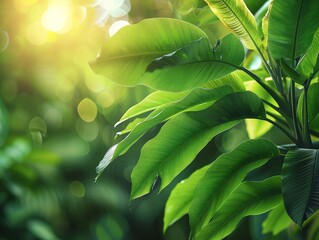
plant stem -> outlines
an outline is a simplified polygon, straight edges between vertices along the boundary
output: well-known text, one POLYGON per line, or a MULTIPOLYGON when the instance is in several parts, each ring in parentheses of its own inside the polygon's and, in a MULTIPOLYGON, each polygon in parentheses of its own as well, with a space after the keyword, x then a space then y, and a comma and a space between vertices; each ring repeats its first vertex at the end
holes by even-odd
POLYGON ((290 89, 289 93, 290 97, 289 99, 290 101, 291 113, 293 120, 293 131, 296 138, 298 140, 297 145, 302 145, 304 144, 300 143, 300 139, 302 142, 301 132, 300 134, 300 129, 297 117, 296 110, 296 101, 295 96, 296 98, 295 91, 295 82, 292 80, 291 79, 290 85, 290 89))
POLYGON ((271 103, 269 101, 262 99, 263 102, 277 112, 283 115, 284 113, 282 110, 271 103))
POLYGON ((309 79, 305 82, 304 87, 304 94, 303 109, 302 113, 303 117, 303 133, 304 141, 307 146, 307 147, 312 148, 312 143, 310 135, 310 133, 308 121, 308 91, 310 83, 311 80, 309 79))
POLYGON ((293 143, 297 144, 298 140, 292 135, 283 127, 275 122, 268 118, 266 118, 265 121, 266 121, 277 127, 279 129, 289 138, 290 138, 293 143))
POLYGON ((280 107, 285 108, 285 102, 281 95, 278 95, 277 92, 275 92, 273 88, 272 88, 260 78, 252 72, 245 68, 240 66, 237 66, 237 70, 238 69, 244 72, 250 76, 260 85, 271 95, 278 104, 280 107))
POLYGON ((267 111, 266 112, 266 113, 277 121, 281 123, 283 125, 289 129, 290 126, 289 125, 284 119, 280 118, 281 117, 271 112, 267 111))

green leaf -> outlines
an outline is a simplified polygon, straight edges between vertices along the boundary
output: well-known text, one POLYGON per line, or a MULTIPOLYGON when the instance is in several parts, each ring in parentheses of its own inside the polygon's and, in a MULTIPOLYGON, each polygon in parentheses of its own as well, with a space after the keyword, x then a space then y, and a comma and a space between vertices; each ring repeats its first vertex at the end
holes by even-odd
POLYGON ((243 41, 246 47, 250 49, 254 49, 259 48, 261 44, 261 40, 258 33, 256 21, 254 17, 249 10, 245 4, 243 0, 236 0, 238 1, 230 0, 204 0, 209 6, 214 13, 223 22, 239 36, 243 41))
POLYGON ((281 59, 280 61, 280 65, 284 73, 294 81, 300 84, 303 84, 304 80, 298 72, 287 64, 284 59, 281 59))
POLYGON ((238 76, 239 75, 235 72, 233 72, 221 78, 214 80, 209 81, 203 85, 203 87, 208 88, 215 88, 219 86, 228 85, 232 88, 234 92, 239 92, 244 91, 246 90, 243 83, 242 78, 238 76))
POLYGON ((186 111, 194 110, 194 108, 202 106, 204 104, 206 108, 209 107, 205 104, 212 104, 216 100, 232 92, 232 88, 227 85, 219 87, 212 89, 206 89, 200 88, 193 91, 183 99, 177 102, 169 104, 163 108, 159 108, 150 113, 148 117, 142 122, 137 124, 128 136, 123 140, 109 149, 102 160, 99 164, 97 168, 97 178, 111 162, 113 160, 117 157, 123 154, 139 139, 150 129, 154 127, 158 124, 162 122, 167 120, 173 116, 179 113, 186 111))
POLYGON ((262 23, 266 16, 269 11, 269 6, 272 1, 273 0, 269 0, 265 2, 254 15, 254 16, 256 20, 258 30, 260 35, 262 36, 264 35, 262 29, 262 23))
POLYGON ((287 153, 285 157, 282 172, 282 182, 283 186, 282 188, 285 207, 291 219, 301 227, 304 221, 305 221, 318 210, 319 206, 319 158, 318 149, 298 149, 296 150, 292 150, 287 153))
MULTIPOLYGON (((182 97, 184 97, 190 93, 186 92, 175 93, 158 91, 152 94, 147 97, 141 102, 134 106, 125 114, 127 118, 134 117, 135 113, 141 113, 146 110, 157 109, 157 110, 150 114, 148 118, 150 118, 158 114, 163 108, 167 107, 169 102, 172 103, 175 99, 175 104, 180 104, 176 102, 180 96, 180 100, 183 101, 182 97)), ((231 73, 219 79, 209 81, 203 85, 203 88, 207 88, 211 89, 220 88, 219 94, 223 94, 230 93, 230 91, 223 93, 221 87, 226 86, 230 86, 234 92, 246 91, 241 79, 236 73, 231 73)), ((136 119, 129 124, 125 128, 125 129, 117 133, 117 135, 125 134, 131 132, 136 126, 138 124, 146 120, 144 119, 136 119)), ((122 116, 122 120, 116 124, 116 126, 126 120, 122 116)), ((190 109, 191 110, 195 110, 196 106, 190 109)), ((206 106, 198 106, 204 109, 206 106)), ((200 90, 194 90, 197 91, 202 91, 200 90)), ((208 96, 210 98, 213 96, 208 96)), ((204 96, 207 96, 205 93, 204 96)))
POLYGON ((160 190, 166 187, 184 168, 190 164, 197 155, 213 137, 239 123, 241 119, 248 118, 265 118, 265 110, 262 102, 253 92, 239 92, 230 94, 216 101, 216 103, 209 108, 203 111, 184 114, 181 114, 173 118, 163 126, 158 135, 144 145, 142 149, 140 158, 132 174, 132 187, 131 198, 136 198, 148 193, 151 189, 155 178, 159 177, 161 180, 160 190))
MULTIPOLYGON (((319 83, 313 83, 315 84, 311 84, 308 90, 308 116, 309 128, 315 132, 319 132, 319 97, 318 99, 319 93, 319 83)), ((303 120, 302 110, 303 106, 304 97, 304 93, 302 93, 299 99, 297 110, 299 121, 302 122, 303 120)))
POLYGON ((232 33, 218 42, 215 47, 211 48, 207 38, 202 38, 196 41, 192 42, 188 45, 176 51, 155 60, 148 66, 147 70, 148 72, 143 75, 143 83, 154 88, 169 91, 182 91, 191 89, 202 85, 207 81, 216 79, 224 76, 236 70, 243 60, 245 55, 244 49, 240 41, 232 33))
POLYGON ((279 155, 279 152, 275 144, 268 140, 264 139, 258 139, 256 140, 248 140, 242 143, 231 152, 222 155, 215 160, 203 178, 199 181, 194 194, 197 197, 193 199, 189 212, 190 218, 190 223, 193 236, 197 235, 202 228, 204 226, 208 223, 215 213, 225 201, 228 197, 241 183, 250 171, 263 165, 272 157, 279 155))
MULTIPOLYGON (((270 10, 271 12, 273 2, 271 1, 269 1, 265 4, 266 6, 268 2, 268 10, 262 20, 262 33, 263 37, 262 44, 262 51, 268 52, 268 41, 269 35, 268 37, 269 27, 269 20, 270 10)), ((264 55, 268 56, 267 54, 264 55)))
POLYGON ((270 212, 265 220, 262 225, 263 229, 263 234, 272 233, 273 237, 277 235, 285 229, 289 227, 289 225, 293 223, 292 222, 289 216, 288 216, 283 203, 279 205, 271 211, 270 212))
POLYGON ((221 240, 233 231, 242 218, 252 215, 258 215, 267 212, 277 206, 282 201, 281 184, 279 175, 259 182, 245 182, 238 186, 238 187, 215 214, 209 224, 205 226, 195 238, 197 240, 221 240))
POLYGON ((128 109, 117 124, 115 125, 118 125, 125 121, 126 121, 131 118, 135 117, 143 113, 145 113, 166 105, 167 104, 177 101, 189 94, 188 92, 175 93, 169 92, 157 91, 153 93, 152 93, 142 100, 142 101, 128 109))
POLYGON ((306 78, 307 78, 312 74, 319 71, 318 61, 319 53, 319 28, 318 28, 315 34, 312 42, 304 57, 301 62, 298 66, 297 68, 300 73, 306 78))
POLYGON ((194 196, 194 191, 196 186, 198 182, 204 175, 210 165, 208 165, 194 172, 191 176, 177 184, 170 194, 170 195, 166 203, 165 209, 164 220, 164 226, 163 231, 165 232, 167 228, 178 220, 183 216, 187 214, 192 200, 194 196))
MULTIPOLYGON (((129 133, 139 124, 144 121, 145 121, 146 117, 144 118, 136 118, 133 120, 128 124, 127 125, 124 129, 116 133, 116 137, 119 136, 129 133)), ((117 123, 116 123, 115 127, 116 127, 123 122, 119 122, 117 123)))
POLYGON ((294 60, 304 54, 310 46, 315 32, 319 25, 317 18, 319 10, 319 2, 316 0, 275 0, 270 13, 269 22, 269 38, 268 45, 271 56, 277 60, 283 59, 288 60, 291 67, 294 67, 294 60))
POLYGON ((114 36, 105 43, 100 56, 97 60, 91 63, 92 69, 98 74, 102 75, 115 82, 123 85, 132 86, 141 84, 141 78, 147 67, 153 60, 166 54, 170 53, 187 45, 191 42, 203 38, 208 38, 202 30, 191 24, 176 19, 156 18, 144 20, 136 24, 124 27, 114 36))

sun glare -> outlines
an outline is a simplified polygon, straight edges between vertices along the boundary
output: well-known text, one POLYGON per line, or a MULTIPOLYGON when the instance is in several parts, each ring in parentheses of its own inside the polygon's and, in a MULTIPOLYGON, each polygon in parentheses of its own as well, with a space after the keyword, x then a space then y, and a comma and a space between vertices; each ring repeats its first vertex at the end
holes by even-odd
POLYGON ((121 21, 117 21, 112 24, 109 30, 109 33, 110 37, 111 37, 116 34, 119 30, 125 26, 129 25, 129 22, 128 22, 124 20, 119 20, 121 21))
POLYGON ((29 42, 33 43, 32 44, 40 46, 46 42, 48 38, 48 33, 46 29, 44 29, 40 22, 33 22, 26 30, 26 36, 29 42))
POLYGON ((68 26, 71 20, 71 7, 66 4, 62 5, 56 5, 51 6, 46 10, 42 16, 41 21, 43 27, 49 31, 59 33, 63 33, 68 31, 69 30, 69 26, 68 26))

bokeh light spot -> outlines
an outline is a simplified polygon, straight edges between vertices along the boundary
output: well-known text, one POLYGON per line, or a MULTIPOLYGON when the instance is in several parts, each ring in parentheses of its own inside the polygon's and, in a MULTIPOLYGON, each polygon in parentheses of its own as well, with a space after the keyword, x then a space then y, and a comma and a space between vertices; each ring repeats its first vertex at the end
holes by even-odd
POLYGON ((87 9, 84 7, 77 7, 74 9, 73 16, 74 14, 73 18, 74 16, 74 22, 79 25, 79 24, 83 23, 86 17, 87 13, 87 9))
POLYGON ((103 92, 98 95, 97 99, 97 103, 100 107, 104 108, 108 108, 111 107, 115 100, 113 94, 111 92, 107 91, 108 92, 103 92))
POLYGON ((90 99, 89 98, 85 98, 78 104, 78 108, 77 108, 79 116, 80 116, 83 121, 88 122, 93 122, 95 119, 97 115, 97 107, 95 103, 90 99))
POLYGON ((47 131, 47 126, 45 122, 39 117, 35 117, 30 121, 29 126, 29 128, 32 140, 34 145, 37 146, 41 146, 43 141, 43 137, 46 135, 47 131))
POLYGON ((9 44, 9 34, 5 31, 0 31, 0 53, 6 50, 9 44))
POLYGON ((76 197, 81 198, 85 196, 86 191, 84 186, 81 182, 77 181, 73 181, 69 186, 69 189, 72 195, 74 195, 76 197))
POLYGON ((19 12, 24 13, 28 12, 32 6, 36 4, 40 0, 14 0, 14 3, 15 7, 19 12))
POLYGON ((101 76, 97 75, 94 75, 94 73, 90 72, 86 78, 85 81, 86 86, 93 92, 97 93, 103 91, 105 88, 105 78, 101 76))
POLYGON ((42 45, 47 41, 48 37, 48 33, 39 22, 35 22, 28 26, 26 33, 26 36, 29 42, 35 45, 42 45))
POLYGON ((119 8, 123 5, 124 1, 125 0, 102 0, 100 4, 100 6, 106 9, 115 9, 119 8))
POLYGON ((128 21, 123 20, 119 20, 119 21, 114 22, 111 26, 109 30, 109 36, 111 37, 117 33, 120 29, 128 25, 130 25, 128 21))
POLYGON ((35 117, 30 121, 29 126, 29 130, 32 132, 39 132, 44 136, 46 135, 47 131, 47 126, 43 119, 42 119, 39 117, 35 117))
POLYGON ((99 131, 99 127, 97 123, 97 122, 86 123, 79 119, 76 123, 76 130, 80 137, 84 140, 89 142, 93 141, 97 138, 99 131))
POLYGON ((41 20, 43 27, 49 31, 55 32, 58 33, 63 33, 68 31, 68 25, 71 19, 71 8, 67 2, 63 3, 65 4, 58 4, 50 6, 49 7, 43 14, 41 20))

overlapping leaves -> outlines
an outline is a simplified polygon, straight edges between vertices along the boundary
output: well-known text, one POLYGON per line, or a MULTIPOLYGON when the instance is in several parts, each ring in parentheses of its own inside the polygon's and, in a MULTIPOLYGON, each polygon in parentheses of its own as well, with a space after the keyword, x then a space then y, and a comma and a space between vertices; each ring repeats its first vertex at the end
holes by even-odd
POLYGON ((143 73, 144 73, 148 65, 155 59, 164 55, 172 52, 187 45, 191 42, 195 41, 201 38, 207 38, 206 34, 201 30, 195 26, 179 20, 162 18, 160 19, 147 19, 133 25, 128 26, 122 29, 114 36, 106 42, 99 58, 90 64, 95 72, 106 77, 112 81, 124 85, 133 86, 141 83, 143 73))
POLYGON ((214 216, 218 209, 222 208, 227 199, 237 187, 241 184, 248 172, 263 165, 271 158, 278 155, 279 152, 275 144, 268 140, 264 139, 248 140, 239 145, 233 152, 227 153, 222 155, 214 161, 211 165, 199 170, 187 179, 178 185, 172 192, 166 206, 164 224, 165 228, 183 215, 189 213, 190 217, 190 223, 193 237, 197 235, 204 226, 208 224, 210 220, 214 221, 214 216), (199 173, 203 174, 201 178, 198 177, 199 173), (183 192, 189 192, 186 194, 180 194, 183 192))
POLYGON ((140 158, 132 174, 132 187, 131 198, 139 197, 149 192, 156 178, 160 176, 161 182, 160 190, 167 186, 187 165, 191 163, 196 156, 214 136, 232 127, 240 122, 240 120, 247 118, 254 118, 265 119, 265 110, 261 99, 251 92, 239 92, 227 95, 217 101, 210 107, 203 111, 183 114, 177 116, 166 123, 161 129, 157 136, 146 143, 142 149, 140 158))
POLYGON ((273 5, 270 13, 269 22, 269 40, 268 42, 269 50, 273 58, 278 60, 283 59, 289 60, 290 67, 294 67, 294 59, 304 54, 309 47, 312 41, 315 32, 319 26, 319 21, 317 21, 317 15, 319 11, 319 4, 317 0, 278 0, 273 2, 273 5))
POLYGON ((169 54, 155 60, 148 66, 147 71, 143 76, 143 83, 154 88, 172 91, 182 91, 198 87, 210 80, 217 79, 237 70, 244 58, 245 53, 241 42, 232 33, 222 39, 212 48, 206 38, 202 38, 196 41, 192 42, 188 45, 169 54), (163 86, 163 81, 165 81, 165 86, 163 86))
POLYGON ((290 217, 301 227, 306 220, 319 209, 319 149, 296 149, 288 152, 285 157, 282 174, 283 193, 284 199, 285 207, 290 217))
POLYGON ((219 18, 222 21, 236 33, 243 41, 246 47, 250 49, 254 49, 259 48, 261 44, 261 40, 258 34, 257 24, 255 19, 245 4, 243 0, 239 0, 235 1, 231 0, 205 0, 212 10, 219 18))
POLYGON ((193 89, 210 80, 220 78, 237 69, 244 59, 244 50, 240 41, 235 37, 230 35, 220 41, 218 45, 212 48, 205 33, 195 26, 179 20, 161 18, 159 19, 150 19, 144 20, 137 24, 128 26, 123 29, 106 43, 100 56, 95 62, 91 63, 92 68, 98 73, 120 84, 125 85, 132 86, 140 84, 144 84, 159 90, 172 91, 183 91, 193 89))
POLYGON ((258 215, 269 211, 277 206, 282 201, 281 184, 279 175, 260 182, 245 182, 238 186, 238 187, 230 196, 220 209, 215 214, 211 222, 204 227, 199 234, 195 236, 195 240, 221 240, 232 232, 243 217, 251 215, 258 215))

